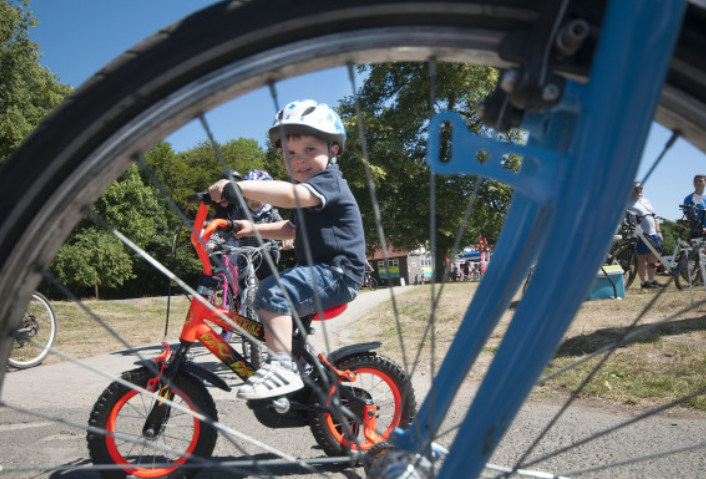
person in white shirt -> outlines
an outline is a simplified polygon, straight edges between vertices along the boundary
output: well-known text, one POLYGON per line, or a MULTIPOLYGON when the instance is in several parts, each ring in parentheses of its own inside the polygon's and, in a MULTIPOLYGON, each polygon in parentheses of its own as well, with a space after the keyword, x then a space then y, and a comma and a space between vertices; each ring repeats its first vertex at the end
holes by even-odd
MULTIPOLYGON (((661 250, 662 235, 660 231, 660 226, 655 214, 654 208, 649 200, 642 195, 643 187, 639 180, 634 183, 632 195, 633 201, 628 208, 628 216, 633 223, 639 224, 645 234, 653 243, 657 250, 661 250)), ((638 256, 638 272, 643 288, 658 288, 662 286, 654 279, 656 271, 658 265, 656 256, 640 238, 636 245, 636 252, 638 256)))

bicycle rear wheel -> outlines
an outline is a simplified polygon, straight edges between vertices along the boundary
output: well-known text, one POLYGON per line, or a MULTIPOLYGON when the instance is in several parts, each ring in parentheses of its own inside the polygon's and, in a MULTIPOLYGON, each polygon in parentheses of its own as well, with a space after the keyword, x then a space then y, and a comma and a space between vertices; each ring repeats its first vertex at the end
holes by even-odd
MULTIPOLYGON (((511 68, 516 61, 498 55, 508 32, 528 30, 537 22, 540 2, 496 1, 457 1, 439 2, 366 0, 352 3, 339 1, 273 2, 228 2, 219 4, 168 28, 109 65, 97 77, 82 87, 34 133, 7 165, 0 180, 0 284, 0 294, 9 299, 0 306, 0 338, 15 326, 17 309, 40 281, 39 269, 45 268, 84 210, 131 162, 189 120, 231 99, 289 77, 337 65, 383 61, 453 61, 511 68)), ((559 204, 540 209, 518 191, 491 266, 479 286, 480 303, 466 316, 473 319, 501 313, 545 241, 539 219, 562 213, 550 235, 562 240, 543 252, 526 298, 521 302, 522 320, 537 316, 555 329, 556 319, 569 317, 583 300, 616 224, 615 205, 623 203, 626 185, 633 179, 634 163, 608 160, 607 156, 598 155, 555 183, 564 188, 555 197, 575 199, 579 209, 559 204), (603 232, 567 229, 578 218, 591 219, 603 232), (565 311, 557 311, 550 302, 573 301, 565 311), (593 259, 587 267, 578 260, 584 254, 593 259)), ((704 116, 706 93, 697 81, 705 70, 701 56, 704 30, 698 21, 686 24, 657 117, 669 127, 682 127, 686 137, 703 147, 706 140, 704 116)), ((536 377, 556 345, 540 341, 547 331, 527 327, 508 336, 525 336, 533 350, 515 350, 516 359, 536 366, 529 378, 536 377)), ((503 432, 513 414, 503 414, 495 427, 462 427, 458 438, 477 437, 490 440, 503 432)), ((595 33, 601 29, 602 2, 575 2, 595 33)), ((484 332, 466 328, 454 341, 468 352, 484 332)), ((585 81, 591 67, 589 62, 573 66, 572 77, 585 81)), ((507 363, 498 362, 498 369, 504 365, 510 380, 525 374, 507 363)), ((524 399, 527 390, 497 396, 524 399)), ((631 153, 622 156, 635 159, 634 147, 620 145, 631 153)), ((474 410, 471 418, 482 422, 486 416, 474 410)), ((607 85, 602 94, 622 94, 607 85)), ((689 6, 699 20, 702 11, 695 5, 689 6)), ((0 354, 8 350, 7 342, 0 342, 0 354)), ((468 369, 456 365, 463 376, 468 369)), ((455 460, 466 460, 462 452, 455 460)), ((565 165, 578 168, 571 160, 565 165)))
POLYGON ((700 257, 699 252, 694 250, 689 252, 678 264, 674 278, 676 287, 680 290, 687 289, 691 286, 699 286, 703 285, 703 280, 701 272, 700 257))
MULTIPOLYGON (((327 455, 332 456, 346 455, 351 451, 366 451, 376 442, 389 439, 395 428, 408 429, 412 422, 416 409, 414 394, 404 385, 409 383, 406 375, 400 367, 390 360, 372 353, 362 353, 337 361, 335 366, 342 370, 352 371, 356 376, 355 381, 345 382, 344 386, 354 390, 356 397, 364 398, 373 409, 375 418, 372 434, 374 440, 364 431, 366 424, 358 418, 349 420, 345 427, 336 416, 323 410, 310 412, 310 426, 315 439, 327 455)), ((318 404, 320 396, 315 394, 311 401, 318 404)), ((320 404, 323 408, 329 405, 320 404)))
POLYGON ((57 321, 55 313, 47 298, 40 293, 34 292, 28 305, 20 327, 15 334, 11 355, 8 359, 8 364, 13 367, 21 369, 37 366, 46 358, 56 339, 57 331, 57 321))

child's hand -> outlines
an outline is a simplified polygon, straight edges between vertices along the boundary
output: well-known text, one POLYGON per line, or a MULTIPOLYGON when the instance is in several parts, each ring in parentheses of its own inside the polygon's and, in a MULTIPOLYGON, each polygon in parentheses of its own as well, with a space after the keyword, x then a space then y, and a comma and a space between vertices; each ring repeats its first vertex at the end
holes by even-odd
POLYGON ((292 239, 288 239, 286 240, 282 240, 282 249, 285 250, 293 249, 294 247, 294 240, 292 239))
POLYGON ((238 232, 235 233, 236 238, 247 237, 255 236, 253 223, 249 221, 245 220, 236 220, 232 222, 237 227, 233 230, 238 232))

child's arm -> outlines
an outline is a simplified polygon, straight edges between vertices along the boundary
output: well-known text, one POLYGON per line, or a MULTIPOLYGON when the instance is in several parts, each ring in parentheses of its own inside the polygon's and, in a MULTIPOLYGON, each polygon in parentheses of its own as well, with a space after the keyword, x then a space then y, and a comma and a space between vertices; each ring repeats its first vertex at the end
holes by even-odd
POLYGON ((237 203, 236 188, 240 188, 242 196, 283 208, 292 209, 297 207, 297 199, 301 207, 313 207, 321 205, 321 200, 305 187, 282 181, 250 181, 230 182, 226 180, 220 180, 209 188, 209 193, 213 201, 220 204, 237 203))
POLYGON ((239 230, 236 234, 236 238, 255 236, 255 229, 259 232, 262 237, 266 239, 283 240, 295 239, 295 230, 291 225, 287 219, 276 223, 264 223, 254 224, 248 221, 240 220, 233 222, 238 226, 239 230))

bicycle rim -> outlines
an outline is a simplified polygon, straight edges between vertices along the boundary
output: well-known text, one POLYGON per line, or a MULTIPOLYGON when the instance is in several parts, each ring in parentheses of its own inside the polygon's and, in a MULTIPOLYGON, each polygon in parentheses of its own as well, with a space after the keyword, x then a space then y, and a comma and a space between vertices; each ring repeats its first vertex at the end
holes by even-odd
MULTIPOLYGON (((343 64, 383 61, 458 61, 502 67, 513 64, 496 55, 505 32, 534 22, 537 8, 512 1, 493 6, 480 2, 361 2, 354 6, 341 2, 315 1, 242 5, 235 3, 221 4, 169 28, 164 33, 139 45, 130 56, 119 58, 103 71, 99 82, 97 78, 75 92, 71 102, 50 117, 9 163, 0 184, 0 265, 0 291, 7 300, 0 308, 0 323, 7 332, 19 307, 39 282, 38 268, 45 268, 82 213, 83 206, 91 203, 133 160, 200 113, 253 90, 285 78, 343 64), (159 70, 160 79, 148 75, 159 70)), ((673 82, 665 90, 663 107, 657 116, 670 126, 684 124, 687 136, 704 139, 703 109, 695 107, 680 112, 678 108, 691 100, 698 106, 701 99, 673 82)), ((564 289, 556 281, 542 282, 547 276, 538 272, 527 292, 538 294, 547 283, 555 294, 564 289)), ((528 269, 498 261, 508 277, 517 283, 528 269)), ((532 225, 520 222, 515 234, 524 242, 532 240, 532 225)), ((494 298, 501 308, 510 298, 494 298)), ((585 288, 569 292, 575 296, 585 295, 585 288)), ((571 238, 565 238, 565 248, 572 246, 571 238)))
POLYGON ((11 355, 8 359, 8 364, 13 367, 22 369, 39 365, 47 356, 56 339, 57 323, 54 311, 49 302, 42 294, 34 292, 28 305, 23 322, 23 329, 19 332, 20 338, 14 339, 11 355))

